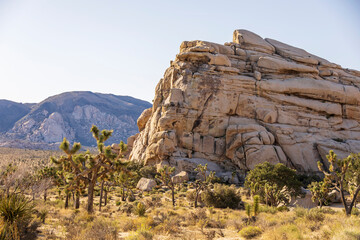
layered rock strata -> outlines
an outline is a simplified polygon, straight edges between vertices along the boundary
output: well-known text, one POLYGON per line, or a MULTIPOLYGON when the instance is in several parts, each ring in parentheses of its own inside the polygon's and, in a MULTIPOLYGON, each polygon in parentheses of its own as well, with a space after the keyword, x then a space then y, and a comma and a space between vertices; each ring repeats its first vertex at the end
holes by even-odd
POLYGON ((270 39, 264 39, 254 33, 244 30, 234 30, 233 41, 224 45, 203 41, 186 41, 181 44, 180 51, 156 87, 153 108, 144 111, 138 120, 139 134, 131 139, 132 151, 130 155, 131 160, 154 164, 164 163, 179 166, 179 171, 188 170, 198 163, 209 163, 213 170, 227 172, 253 169, 256 164, 266 161, 273 163, 282 163, 303 172, 318 172, 317 161, 324 161, 329 149, 334 149, 342 158, 351 152, 360 152, 360 71, 347 69, 295 47, 270 39))

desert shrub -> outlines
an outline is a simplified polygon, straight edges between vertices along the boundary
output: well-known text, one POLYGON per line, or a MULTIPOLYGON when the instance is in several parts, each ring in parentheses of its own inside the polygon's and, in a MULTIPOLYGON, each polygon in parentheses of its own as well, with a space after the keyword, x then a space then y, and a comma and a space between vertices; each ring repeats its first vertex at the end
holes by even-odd
POLYGON ((143 166, 140 170, 140 174, 142 177, 154 179, 157 173, 157 171, 156 166, 143 166))
POLYGON ((282 205, 282 206, 277 207, 277 209, 280 213, 281 212, 289 211, 289 209, 286 205, 282 205))
POLYGON ((278 208, 266 205, 261 205, 260 208, 260 212, 268 213, 272 214, 276 214, 278 212, 278 208))
POLYGON ((318 222, 322 222, 325 218, 325 214, 318 210, 319 209, 313 208, 315 209, 310 209, 305 215, 306 219, 310 220, 311 221, 318 222))
POLYGON ((33 218, 32 214, 35 212, 34 208, 34 204, 28 200, 25 196, 18 194, 12 194, 8 196, 1 196, 0 201, 0 239, 25 239, 35 239, 36 235, 36 230, 38 226, 37 222, 32 222, 33 218))
POLYGON ((293 240, 300 239, 298 240, 303 239, 303 237, 299 228, 294 224, 287 224, 283 225, 278 228, 274 228, 271 230, 264 233, 263 238, 266 239, 272 240, 283 239, 289 239, 293 240))
POLYGON ((121 205, 121 201, 117 200, 115 204, 117 205, 115 206, 120 206, 121 205))
POLYGON ((294 209, 294 210, 296 217, 304 217, 307 213, 308 210, 302 207, 296 206, 294 209))
POLYGON ((359 209, 355 207, 354 209, 353 207, 351 214, 355 216, 356 216, 360 215, 360 210, 359 209))
POLYGON ((256 237, 260 235, 262 232, 260 228, 256 226, 249 226, 244 228, 239 232, 241 236, 247 239, 251 239, 256 237))
POLYGON ((186 220, 188 225, 196 225, 198 221, 203 220, 207 220, 208 217, 205 209, 195 209, 197 210, 193 211, 186 215, 186 220))
POLYGON ((140 202, 134 207, 134 214, 138 216, 140 216, 140 217, 145 215, 147 209, 146 208, 144 204, 140 202))
POLYGON ((127 232, 131 231, 136 230, 136 225, 133 219, 129 218, 125 218, 120 221, 120 223, 119 227, 122 231, 127 232))
POLYGON ((332 237, 332 239, 337 240, 344 240, 342 239, 351 240, 359 240, 360 238, 360 229, 358 228, 351 227, 347 227, 345 228, 340 230, 339 232, 335 233, 332 237))
POLYGON ((193 202, 195 199, 196 192, 193 190, 189 191, 186 193, 186 198, 189 202, 193 202))
POLYGON ((180 225, 180 219, 177 217, 167 217, 164 221, 154 228, 154 231, 157 233, 170 234, 174 234, 179 233, 181 232, 180 225))
POLYGON ((92 240, 113 240, 117 239, 117 234, 118 230, 117 226, 115 226, 113 222, 104 218, 96 218, 90 222, 79 220, 82 218, 75 218, 75 222, 73 222, 67 226, 67 234, 66 239, 77 240, 87 239, 92 240))
POLYGON ((241 197, 234 186, 228 186, 220 184, 215 184, 213 190, 211 190, 207 191, 202 194, 202 198, 206 206, 210 206, 218 208, 226 208, 228 207, 234 209, 238 208, 240 203, 241 203, 241 197))
POLYGON ((134 234, 133 234, 126 238, 126 240, 152 240, 154 235, 152 231, 151 232, 151 227, 147 227, 146 225, 142 224, 141 225, 134 234))

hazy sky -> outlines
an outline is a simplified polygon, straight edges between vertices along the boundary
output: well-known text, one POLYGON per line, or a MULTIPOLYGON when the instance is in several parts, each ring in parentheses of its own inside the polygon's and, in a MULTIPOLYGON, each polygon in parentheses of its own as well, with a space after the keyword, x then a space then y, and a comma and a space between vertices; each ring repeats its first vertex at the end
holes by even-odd
POLYGON ((79 0, 0 0, 0 98, 21 102, 38 102, 49 96, 67 91, 84 90, 121 95, 128 95, 149 101, 153 100, 155 87, 170 62, 178 53, 181 42, 185 40, 205 40, 220 43, 232 41, 232 34, 234 29, 246 29, 254 32, 263 37, 269 37, 302 48, 314 54, 346 67, 360 70, 360 1, 332 0, 271 1, 267 0, 245 1, 199 1, 191 0, 173 1, 169 0, 159 1, 79 0))

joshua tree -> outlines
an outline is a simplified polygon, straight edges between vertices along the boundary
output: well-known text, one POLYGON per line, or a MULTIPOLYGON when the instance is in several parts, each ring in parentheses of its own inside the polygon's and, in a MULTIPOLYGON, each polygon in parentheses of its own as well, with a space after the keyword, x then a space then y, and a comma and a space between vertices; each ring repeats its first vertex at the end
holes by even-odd
POLYGON ((61 159, 70 163, 71 167, 71 171, 74 175, 74 177, 70 184, 71 185, 75 184, 79 181, 84 182, 88 187, 88 195, 87 210, 90 214, 94 211, 93 207, 94 197, 94 189, 98 180, 102 178, 106 175, 112 172, 119 170, 124 167, 124 163, 119 160, 120 156, 113 153, 110 146, 105 146, 104 142, 111 136, 112 132, 113 131, 105 130, 100 131, 97 127, 93 125, 91 129, 93 136, 97 142, 98 153, 95 155, 93 155, 88 152, 80 157, 78 162, 74 160, 73 156, 81 147, 80 143, 74 143, 73 147, 70 150, 70 145, 65 137, 60 147, 60 148, 66 153, 67 157, 61 159))
POLYGON ((254 204, 253 208, 254 212, 254 216, 257 216, 259 212, 260 197, 257 195, 255 195, 253 199, 254 199, 254 204))
POLYGON ((318 201, 319 203, 320 208, 322 208, 322 206, 328 202, 329 198, 330 187, 331 185, 329 181, 329 179, 324 179, 324 181, 316 182, 312 182, 308 187, 312 194, 312 201, 314 202, 318 201))
POLYGON ((175 184, 172 179, 172 176, 175 171, 175 167, 171 167, 166 165, 159 169, 158 171, 158 175, 155 177, 161 181, 163 185, 168 187, 171 191, 172 195, 172 201, 174 208, 175 206, 175 184))
POLYGON ((194 207, 197 208, 198 201, 201 191, 202 191, 206 190, 209 184, 213 178, 214 178, 215 174, 214 172, 210 172, 210 173, 207 177, 207 165, 206 163, 203 167, 200 163, 194 170, 198 172, 199 174, 199 179, 197 179, 194 183, 193 181, 193 186, 195 189, 194 207))
POLYGON ((337 189, 340 193, 341 199, 347 216, 350 216, 353 208, 355 204, 357 196, 360 191, 360 153, 356 154, 351 154, 347 157, 343 159, 339 159, 332 149, 326 157, 329 162, 329 170, 327 171, 324 169, 322 163, 318 162, 319 170, 323 172, 327 181, 331 182, 335 189, 337 189), (346 201, 344 192, 347 191, 351 193, 351 199, 350 204, 346 201))
POLYGON ((58 180, 58 176, 56 173, 56 169, 53 167, 44 167, 37 172, 36 177, 37 182, 39 182, 39 186, 40 188, 44 193, 44 201, 48 200, 47 199, 47 190, 53 186, 58 180))

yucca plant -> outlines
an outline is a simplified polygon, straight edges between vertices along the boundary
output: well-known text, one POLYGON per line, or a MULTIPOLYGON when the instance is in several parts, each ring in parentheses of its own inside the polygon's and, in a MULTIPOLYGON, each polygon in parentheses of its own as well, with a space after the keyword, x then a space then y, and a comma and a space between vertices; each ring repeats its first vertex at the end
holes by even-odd
POLYGON ((145 215, 146 211, 146 206, 142 203, 140 201, 134 209, 134 214, 135 214, 141 217, 145 215))
POLYGON ((17 240, 23 238, 23 232, 25 232, 29 226, 32 219, 32 214, 34 211, 34 204, 27 199, 22 195, 17 194, 13 194, 8 196, 3 196, 0 200, 0 235, 0 240, 17 240))

